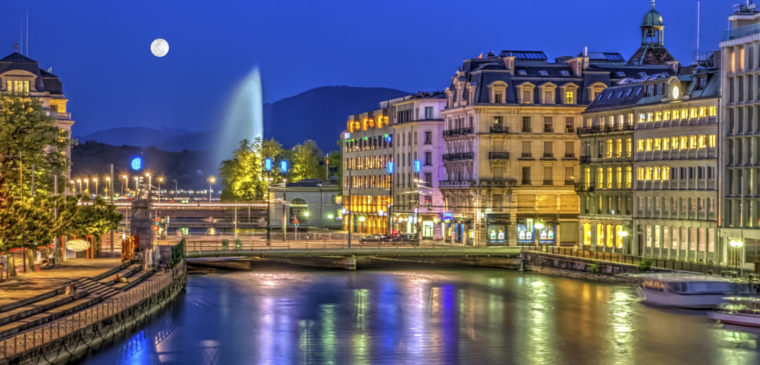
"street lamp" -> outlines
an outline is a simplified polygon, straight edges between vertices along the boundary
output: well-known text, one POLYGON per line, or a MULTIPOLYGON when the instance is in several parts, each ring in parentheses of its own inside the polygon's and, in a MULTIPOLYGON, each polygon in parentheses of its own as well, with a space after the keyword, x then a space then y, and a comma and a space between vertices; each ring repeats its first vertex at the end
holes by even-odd
POLYGON ((106 176, 105 179, 107 183, 107 187, 108 191, 107 194, 111 199, 112 202, 113 200, 113 190, 112 188, 111 177, 106 176))
POLYGON ((81 178, 79 178, 76 180, 79 186, 79 194, 82 194, 83 193, 82 186, 82 182, 81 178))
POLYGON ((83 180, 85 184, 85 191, 88 195, 90 193, 89 190, 89 180, 90 179, 86 178, 83 180))
POLYGON ((128 195, 129 191, 128 186, 128 176, 129 175, 126 174, 122 175, 122 177, 124 180, 124 185, 122 190, 124 190, 124 194, 127 195, 128 195))
POLYGON ((214 176, 210 176, 207 181, 208 181, 209 185, 209 199, 208 197, 209 202, 211 202, 212 196, 212 185, 216 182, 216 178, 214 176))
POLYGON ((95 195, 97 196, 99 191, 98 186, 98 178, 96 177, 92 179, 95 184, 96 190, 96 191, 95 195))
POLYGON ((744 259, 745 261, 743 246, 744 248, 744 242, 740 239, 738 239, 734 238, 729 241, 729 246, 737 250, 740 250, 740 275, 743 275, 744 259))
POLYGON ((74 180, 70 180, 70 184, 72 185, 72 190, 74 195, 76 195, 76 185, 74 180))
POLYGON ((271 211, 270 194, 269 189, 271 181, 271 171, 273 167, 273 162, 271 158, 265 158, 264 163, 264 167, 267 174, 266 181, 267 182, 266 189, 267 211, 267 221, 266 234, 267 244, 270 245, 271 235, 271 215, 270 217, 271 211))
POLYGON ((151 174, 148 172, 146 172, 145 175, 148 179, 148 192, 149 196, 151 195, 152 191, 152 185, 151 174))
POLYGON ((135 176, 134 178, 135 182, 135 186, 136 196, 139 195, 139 176, 135 176))
POLYGON ((283 175, 283 213, 282 217, 283 231, 283 241, 287 240, 286 239, 287 225, 287 195, 286 197, 287 191, 287 178, 285 178, 288 170, 289 164, 287 160, 280 160, 280 171, 283 175))
POLYGON ((160 176, 157 178, 158 186, 158 200, 161 201, 161 187, 165 180, 166 179, 162 176, 160 176))
POLYGON ((388 228, 388 235, 390 236, 392 233, 392 209, 393 203, 392 203, 394 191, 394 180, 393 182, 394 163, 390 160, 386 165, 386 171, 390 176, 390 192, 388 202, 388 214, 386 219, 388 228))

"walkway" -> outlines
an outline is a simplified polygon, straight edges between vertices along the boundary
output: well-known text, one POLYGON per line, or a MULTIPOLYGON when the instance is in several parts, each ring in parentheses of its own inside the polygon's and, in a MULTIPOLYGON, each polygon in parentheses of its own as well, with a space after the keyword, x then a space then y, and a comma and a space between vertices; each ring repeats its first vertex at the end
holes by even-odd
POLYGON ((121 264, 120 259, 116 258, 99 258, 97 259, 69 259, 62 264, 52 269, 18 274, 17 278, 12 278, 4 282, 0 283, 0 306, 39 295, 65 286, 67 283, 81 278, 97 276, 114 268, 121 264))

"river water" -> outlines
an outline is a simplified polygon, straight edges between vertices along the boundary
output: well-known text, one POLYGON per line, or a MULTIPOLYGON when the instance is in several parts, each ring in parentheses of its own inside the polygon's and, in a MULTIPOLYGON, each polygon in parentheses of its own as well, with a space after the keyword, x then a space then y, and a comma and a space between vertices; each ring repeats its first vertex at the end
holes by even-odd
POLYGON ((711 323, 701 311, 664 310, 639 304, 632 285, 612 284, 502 270, 449 268, 399 269, 349 272, 343 271, 306 271, 289 267, 264 267, 254 271, 190 276, 185 293, 142 329, 131 333, 84 360, 85 364, 451 364, 759 364, 758 342, 760 331, 711 323))

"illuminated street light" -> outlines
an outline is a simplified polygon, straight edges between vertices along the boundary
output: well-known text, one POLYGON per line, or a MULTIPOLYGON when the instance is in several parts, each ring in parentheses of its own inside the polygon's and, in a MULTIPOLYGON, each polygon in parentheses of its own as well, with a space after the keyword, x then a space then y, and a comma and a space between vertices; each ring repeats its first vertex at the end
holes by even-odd
POLYGON ((208 197, 209 202, 211 202, 212 194, 212 185, 216 182, 216 178, 214 176, 210 176, 207 181, 208 181, 209 185, 209 199, 208 197))
POLYGON ((122 175, 122 180, 123 178, 125 182, 124 185, 125 195, 128 194, 129 191, 128 186, 128 176, 129 175, 126 174, 122 175))
POLYGON ((96 191, 95 195, 97 196, 99 192, 98 185, 98 178, 96 177, 92 179, 95 184, 96 190, 96 191))
POLYGON ((79 178, 76 180, 79 186, 79 194, 82 194, 83 190, 82 192, 82 180, 79 178))
POLYGON ((740 254, 740 275, 743 275, 744 261, 745 261, 744 252, 743 248, 744 244, 743 240, 734 238, 729 241, 729 246, 740 251, 739 256, 740 254))
POLYGON ((151 176, 150 172, 146 172, 145 175, 148 179, 148 194, 150 195, 152 191, 152 183, 151 176))
POLYGON ((76 187, 75 182, 74 180, 70 180, 70 184, 72 185, 72 190, 74 194, 75 196, 76 194, 76 187))
POLYGON ((310 216, 310 212, 307 210, 303 212, 303 216, 308 218, 310 216))
POLYGON ((89 193, 89 180, 90 179, 86 178, 83 180, 85 184, 85 191, 88 195, 89 193))
POLYGON ((166 179, 162 176, 160 176, 157 178, 158 186, 158 199, 160 202, 161 198, 161 187, 165 180, 166 179))

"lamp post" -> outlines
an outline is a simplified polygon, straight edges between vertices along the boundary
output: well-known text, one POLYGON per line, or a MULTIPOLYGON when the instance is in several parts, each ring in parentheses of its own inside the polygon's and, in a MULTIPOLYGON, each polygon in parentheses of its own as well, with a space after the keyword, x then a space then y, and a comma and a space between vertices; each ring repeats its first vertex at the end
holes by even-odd
POLYGON ((82 194, 83 193, 82 186, 82 180, 83 179, 79 178, 76 180, 79 186, 79 194, 82 194))
POLYGON ((110 177, 106 177, 105 180, 106 180, 108 192, 107 192, 109 196, 112 196, 112 191, 113 193, 111 179, 110 177))
POLYGON ((129 190, 128 187, 128 176, 129 175, 125 174, 121 176, 124 180, 124 185, 122 190, 123 190, 125 195, 128 195, 129 190))
POLYGON ((271 181, 271 171, 273 167, 273 162, 271 158, 265 158, 264 163, 264 167, 267 174, 266 181, 266 190, 267 212, 267 218, 266 235, 267 245, 271 244, 271 208, 271 199, 269 189, 271 181))
POLYGON ((280 171, 283 175, 283 213, 282 217, 283 229, 283 241, 287 240, 286 239, 287 225, 287 199, 286 195, 287 193, 287 180, 286 175, 288 170, 289 164, 287 160, 280 160, 280 171))
POLYGON ((216 178, 214 176, 210 176, 207 181, 208 181, 209 185, 209 199, 208 197, 209 202, 211 202, 212 196, 212 185, 216 182, 216 178))
POLYGON ((157 179, 158 185, 158 200, 161 201, 162 185, 164 183, 165 179, 163 176, 159 176, 157 179))
POLYGON ((98 186, 99 188, 98 179, 99 178, 95 177, 92 179, 95 185, 96 190, 95 195, 97 196, 99 192, 98 186))
POLYGON ((386 171, 390 176, 390 186, 388 203, 387 216, 388 236, 391 236, 392 232, 392 214, 394 187, 393 175, 394 171, 394 163, 390 160, 386 165, 386 171))
POLYGON ((150 173, 148 172, 146 172, 144 176, 148 178, 148 184, 147 189, 149 197, 151 194, 152 196, 152 177, 150 173))
POLYGON ((135 176, 134 178, 135 182, 135 187, 136 195, 139 195, 139 190, 140 192, 139 185, 139 176, 135 176))
POLYGON ((175 198, 178 193, 178 184, 176 179, 172 179, 175 185, 174 194, 175 198))
POLYGON ((89 180, 90 179, 86 178, 83 180, 85 184, 85 191, 88 195, 90 194, 89 187, 89 180))
POLYGON ((70 184, 72 185, 72 191, 75 196, 76 194, 76 185, 74 180, 70 180, 70 184))

